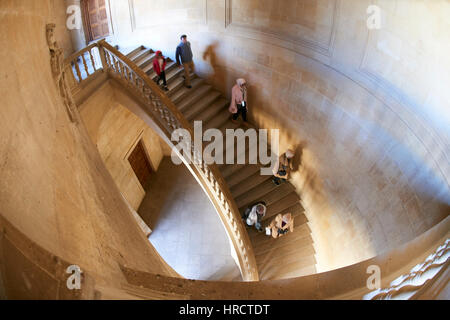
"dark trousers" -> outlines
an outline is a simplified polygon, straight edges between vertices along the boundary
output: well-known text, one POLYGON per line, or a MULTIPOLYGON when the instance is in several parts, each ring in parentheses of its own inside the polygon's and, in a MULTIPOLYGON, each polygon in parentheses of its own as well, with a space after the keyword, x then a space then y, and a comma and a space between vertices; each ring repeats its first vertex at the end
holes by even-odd
POLYGON ((233 120, 237 120, 238 119, 240 114, 242 114, 242 117, 245 122, 247 121, 247 108, 242 106, 241 104, 238 104, 237 107, 238 110, 236 114, 233 115, 233 120))
POLYGON ((161 80, 163 81, 163 85, 166 86, 167 86, 166 75, 164 70, 157 78, 156 82, 159 86, 161 80))
POLYGON ((288 180, 277 177, 274 176, 272 179, 272 182, 273 180, 274 184, 279 185, 284 182, 288 182, 286 181, 288 180))

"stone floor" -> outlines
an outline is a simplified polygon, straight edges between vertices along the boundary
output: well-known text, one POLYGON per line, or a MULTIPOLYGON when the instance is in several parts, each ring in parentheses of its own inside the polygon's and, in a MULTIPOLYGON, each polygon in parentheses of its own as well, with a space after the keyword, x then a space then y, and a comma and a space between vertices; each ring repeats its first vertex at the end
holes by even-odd
POLYGON ((189 171, 184 165, 178 166, 174 165, 169 157, 164 158, 157 173, 154 173, 147 187, 147 194, 138 211, 143 219, 153 231, 149 239, 158 252, 172 268, 185 278, 200 280, 222 280, 226 281, 241 280, 239 269, 232 257, 228 238, 219 217, 209 199, 189 171))

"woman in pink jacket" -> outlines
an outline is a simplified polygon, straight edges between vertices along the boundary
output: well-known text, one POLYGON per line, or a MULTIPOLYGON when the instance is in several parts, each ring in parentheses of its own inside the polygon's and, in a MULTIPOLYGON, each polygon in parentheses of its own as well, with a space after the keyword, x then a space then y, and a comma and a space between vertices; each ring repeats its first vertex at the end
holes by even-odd
POLYGON ((236 85, 232 89, 232 93, 231 102, 229 110, 233 115, 232 120, 233 123, 237 123, 238 118, 241 113, 244 121, 244 125, 248 126, 247 117, 248 108, 247 99, 247 82, 243 79, 238 79, 236 85))

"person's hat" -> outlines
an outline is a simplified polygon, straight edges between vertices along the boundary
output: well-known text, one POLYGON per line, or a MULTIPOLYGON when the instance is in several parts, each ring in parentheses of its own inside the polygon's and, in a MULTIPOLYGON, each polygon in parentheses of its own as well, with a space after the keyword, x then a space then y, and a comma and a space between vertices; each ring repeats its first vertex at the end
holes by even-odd
POLYGON ((295 155, 294 151, 290 149, 289 148, 286 152, 286 157, 289 158, 293 158, 295 155))
POLYGON ((246 85, 246 80, 242 78, 238 79, 237 80, 237 84, 240 86, 244 85, 245 83, 246 85))
POLYGON ((157 51, 156 54, 156 56, 162 56, 162 52, 161 51, 157 51))

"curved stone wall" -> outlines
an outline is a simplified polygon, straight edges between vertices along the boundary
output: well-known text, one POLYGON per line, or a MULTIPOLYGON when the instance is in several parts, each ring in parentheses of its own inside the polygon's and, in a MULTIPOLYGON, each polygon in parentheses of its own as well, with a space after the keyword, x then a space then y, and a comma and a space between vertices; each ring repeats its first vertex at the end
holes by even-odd
MULTIPOLYGON (((149 272, 178 276, 161 258, 145 237, 120 193, 81 121, 77 124, 71 122, 53 79, 49 51, 46 38, 46 24, 56 20, 52 1, 5 0, 0 3, 0 27, 2 31, 0 55, 0 137, 0 215, 28 238, 53 254, 90 272, 101 282, 114 283, 124 278, 118 264, 126 263, 149 272)), ((0 265, 7 264, 14 269, 14 261, 0 261, 0 265)), ((24 283, 8 284, 19 287, 24 283)), ((17 262, 17 268, 24 267, 17 262)))
POLYGON ((111 3, 111 17, 114 41, 124 47, 144 44, 155 49, 160 49, 173 58, 180 34, 187 33, 193 46, 198 72, 227 94, 237 77, 246 77, 250 84, 251 119, 262 128, 281 128, 282 148, 297 147, 302 154, 302 162, 293 180, 302 198, 311 226, 317 252, 318 272, 348 265, 374 256, 417 237, 447 216, 450 211, 450 93, 444 89, 450 85, 450 37, 448 17, 450 10, 449 1, 376 1, 380 9, 381 25, 379 30, 369 30, 367 24, 370 0, 323 0, 311 1, 289 0, 212 0, 155 2, 132 0, 119 0, 111 3))

